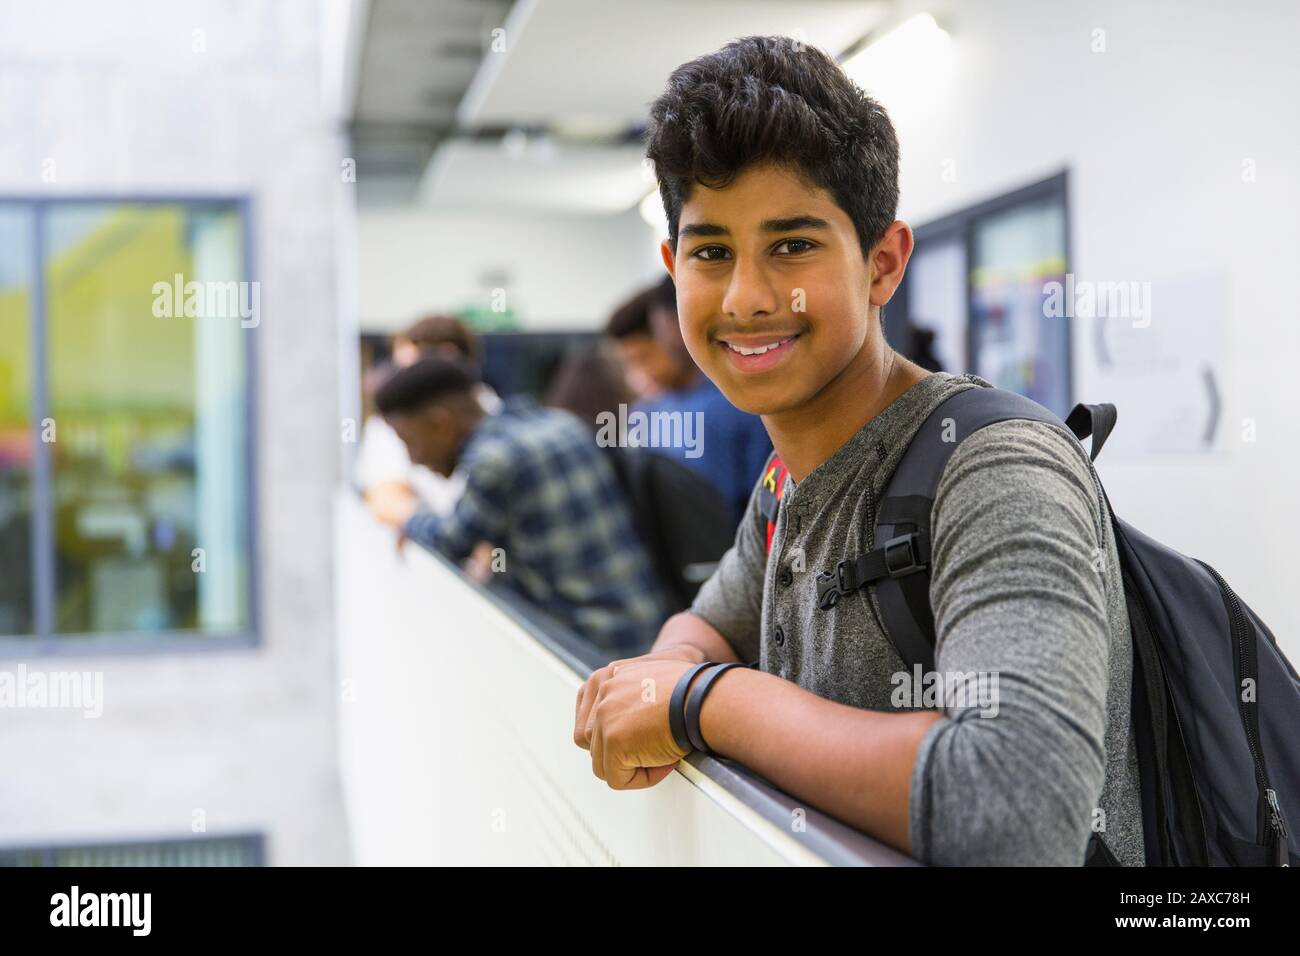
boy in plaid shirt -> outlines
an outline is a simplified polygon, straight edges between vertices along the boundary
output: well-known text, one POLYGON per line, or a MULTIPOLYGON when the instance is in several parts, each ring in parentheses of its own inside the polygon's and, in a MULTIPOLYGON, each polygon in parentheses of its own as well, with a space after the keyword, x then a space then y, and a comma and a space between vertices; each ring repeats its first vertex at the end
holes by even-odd
POLYGON ((402 526, 405 536, 456 561, 463 561, 483 542, 500 550, 505 559, 502 580, 525 599, 598 646, 620 652, 647 648, 667 614, 667 601, 648 556, 636 534, 631 515, 613 469, 587 428, 568 412, 543 408, 524 398, 509 399, 498 414, 487 414, 473 398, 474 378, 457 363, 431 357, 394 374, 375 395, 378 410, 403 440, 413 461, 446 476, 459 467, 466 475, 466 489, 450 516, 412 513, 402 526))

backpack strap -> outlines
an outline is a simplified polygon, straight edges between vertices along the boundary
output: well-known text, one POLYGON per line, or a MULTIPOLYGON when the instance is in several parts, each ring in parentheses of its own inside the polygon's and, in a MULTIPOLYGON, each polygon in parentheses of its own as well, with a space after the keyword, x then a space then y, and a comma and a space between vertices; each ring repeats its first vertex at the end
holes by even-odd
POLYGON ((1117 421, 1117 410, 1113 404, 1086 404, 1080 403, 1075 406, 1064 422, 1081 442, 1091 434, 1092 438, 1090 460, 1095 461, 1117 421))
MULTIPOLYGON (((998 388, 978 386, 960 390, 936 407, 916 432, 893 473, 876 510, 872 551, 839 562, 835 568, 817 574, 818 605, 824 610, 832 610, 845 594, 869 586, 876 598, 886 633, 909 670, 919 663, 924 670, 933 670, 935 625, 929 597, 931 548, 931 512, 937 488, 947 463, 962 440, 987 425, 1008 420, 1025 419, 1067 427, 1054 413, 1024 396, 998 388)), ((1092 430, 1103 441, 1110 428, 1092 430)))
POLYGON ((759 497, 760 508, 767 520, 766 541, 766 555, 770 553, 787 471, 779 456, 774 454, 763 476, 759 497))

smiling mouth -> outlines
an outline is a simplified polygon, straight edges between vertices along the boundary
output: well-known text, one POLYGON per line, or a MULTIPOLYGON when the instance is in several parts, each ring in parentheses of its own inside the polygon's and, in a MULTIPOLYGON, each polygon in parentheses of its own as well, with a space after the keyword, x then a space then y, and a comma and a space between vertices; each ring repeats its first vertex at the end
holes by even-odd
POLYGON ((754 347, 744 347, 722 339, 722 344, 735 353, 744 356, 750 356, 761 355, 778 348, 792 341, 799 336, 797 334, 763 345, 754 347))
POLYGON ((777 338, 770 338, 766 341, 757 337, 750 340, 752 344, 742 344, 719 338, 718 343, 724 350, 731 367, 742 373, 765 373, 784 363, 793 346, 803 333, 794 334, 777 338))

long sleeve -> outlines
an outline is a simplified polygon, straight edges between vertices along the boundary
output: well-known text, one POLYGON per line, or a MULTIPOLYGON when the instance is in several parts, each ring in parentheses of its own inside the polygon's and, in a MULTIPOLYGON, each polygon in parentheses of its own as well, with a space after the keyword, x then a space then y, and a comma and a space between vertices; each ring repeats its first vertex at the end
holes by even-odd
POLYGON ((512 497, 512 485, 515 474, 501 446, 466 463, 466 487, 449 515, 442 516, 426 512, 413 515, 402 530, 411 540, 436 550, 456 561, 466 558, 477 544, 483 541, 503 547, 508 527, 509 503, 512 497))
POLYGON ((1089 465, 1078 447, 1052 426, 1017 420, 989 426, 964 441, 950 461, 937 492, 932 521, 934 540, 931 589, 937 636, 935 670, 941 675, 976 672, 996 691, 992 708, 967 700, 929 730, 918 751, 911 784, 910 834, 915 857, 939 865, 1081 865, 1094 813, 1103 789, 1110 638, 1103 562, 1116 560, 1104 549, 1096 487, 1089 465))

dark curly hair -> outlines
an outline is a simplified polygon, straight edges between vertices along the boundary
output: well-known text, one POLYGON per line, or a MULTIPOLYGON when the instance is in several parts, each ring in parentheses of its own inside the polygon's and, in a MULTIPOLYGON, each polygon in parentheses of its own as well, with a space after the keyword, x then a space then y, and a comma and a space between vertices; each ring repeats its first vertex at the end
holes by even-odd
POLYGON ((467 364, 431 355, 407 367, 394 370, 377 389, 374 399, 376 409, 381 416, 387 417, 396 414, 416 412, 428 405, 452 396, 469 394, 477 383, 477 379, 467 364))
POLYGON ((790 38, 778 36, 748 36, 680 66, 670 75, 665 92, 653 103, 647 137, 647 155, 654 165, 669 226, 670 243, 676 247, 681 209, 695 183, 722 189, 751 164, 770 161, 785 166, 810 185, 826 189, 854 223, 864 258, 895 218, 898 201, 899 148, 895 131, 883 107, 863 92, 825 52, 790 38))

